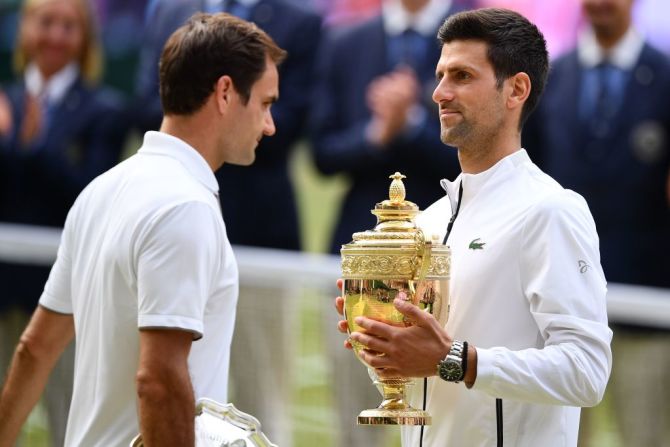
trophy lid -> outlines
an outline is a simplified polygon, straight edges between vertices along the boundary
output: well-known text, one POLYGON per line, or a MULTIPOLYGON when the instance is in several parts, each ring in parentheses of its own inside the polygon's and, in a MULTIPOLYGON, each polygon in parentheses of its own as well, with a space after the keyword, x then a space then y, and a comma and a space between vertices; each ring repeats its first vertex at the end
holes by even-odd
POLYGON ((389 199, 377 203, 371 212, 377 217, 377 223, 374 229, 353 233, 353 241, 342 246, 342 270, 344 279, 421 279, 425 278, 436 279, 449 277, 449 248, 440 242, 436 235, 427 237, 416 224, 415 219, 420 210, 416 204, 405 199, 406 193, 402 180, 405 176, 398 172, 388 177, 393 179, 389 188, 389 199))

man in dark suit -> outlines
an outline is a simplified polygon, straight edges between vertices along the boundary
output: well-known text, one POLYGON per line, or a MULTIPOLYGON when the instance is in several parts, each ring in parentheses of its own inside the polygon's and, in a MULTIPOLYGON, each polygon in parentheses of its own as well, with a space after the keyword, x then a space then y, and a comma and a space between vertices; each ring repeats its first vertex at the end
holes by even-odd
POLYGON ((442 196, 443 192, 439 185, 440 179, 457 175, 459 170, 456 152, 444 147, 440 140, 439 122, 433 119, 437 110, 430 97, 435 85, 434 65, 440 51, 436 38, 437 29, 447 16, 465 7, 464 2, 429 0, 388 0, 382 3, 382 13, 350 29, 333 34, 322 49, 316 90, 313 128, 315 161, 324 174, 346 173, 352 184, 346 195, 330 249, 337 254, 342 244, 350 241, 353 232, 371 228, 375 218, 369 213, 375 203, 388 198, 388 176, 397 170, 405 174, 408 199, 424 208, 442 196))
MULTIPOLYGON (((423 209, 444 195, 439 181, 444 178, 455 178, 460 171, 456 150, 444 146, 440 139, 440 123, 435 117, 438 111, 431 97, 436 85, 435 62, 441 57, 436 33, 446 17, 467 7, 467 2, 438 0, 384 0, 380 14, 350 28, 334 30, 322 46, 315 91, 312 129, 315 160, 318 167, 324 174, 345 173, 351 182, 340 211, 339 218, 331 243, 331 251, 338 254, 342 244, 352 241, 352 233, 372 228, 376 220, 370 212, 376 203, 388 198, 389 175, 399 171, 406 175, 407 199, 418 204, 423 209)), ((379 446, 388 445, 380 428, 359 427, 355 426, 355 416, 362 410, 379 403, 379 395, 371 384, 364 367, 348 352, 343 351, 337 334, 328 333, 330 353, 338 371, 346 370, 347 374, 335 373, 335 398, 340 413, 339 446, 360 445, 379 446)), ((333 327, 335 316, 327 312, 327 327, 333 327)))
MULTIPOLYGON (((286 0, 156 0, 149 5, 145 41, 141 52, 137 91, 138 95, 137 122, 143 130, 157 128, 161 118, 158 90, 158 61, 165 39, 196 11, 217 12, 225 11, 255 23, 272 37, 289 55, 279 69, 280 83, 280 99, 271 107, 277 131, 274 137, 260 141, 256 161, 252 167, 243 169, 225 164, 216 174, 219 186, 222 209, 229 239, 234 244, 296 250, 300 249, 300 234, 296 203, 288 169, 289 153, 303 133, 313 76, 313 68, 321 32, 321 19, 317 14, 286 0)), ((287 346, 292 314, 290 292, 284 295, 270 284, 247 287, 240 290, 231 366, 233 402, 241 409, 260 418, 267 436, 280 445, 291 445, 291 429, 286 408, 290 398, 290 356, 279 347, 287 346), (271 350, 258 348, 273 341, 271 350)))
MULTIPOLYGON (((582 0, 583 10, 591 26, 580 37, 577 48, 554 61, 543 100, 524 133, 524 143, 545 170, 564 186, 582 194, 589 204, 599 232, 602 265, 608 281, 668 288, 670 284, 670 210, 667 187, 670 164, 670 112, 666 98, 670 97, 670 61, 641 37, 631 25, 633 0, 582 0)), ((669 419, 667 400, 670 381, 666 372, 670 365, 670 332, 619 325, 614 328, 614 366, 609 391, 626 445, 663 445, 668 435, 661 421, 669 419), (642 368, 639 359, 653 358, 657 368, 642 368)))

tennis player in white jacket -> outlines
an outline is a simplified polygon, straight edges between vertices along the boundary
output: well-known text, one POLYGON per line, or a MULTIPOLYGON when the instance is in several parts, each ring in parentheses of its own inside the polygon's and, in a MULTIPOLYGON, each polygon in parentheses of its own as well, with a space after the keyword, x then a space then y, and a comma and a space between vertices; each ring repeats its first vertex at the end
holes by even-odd
MULTIPOLYGON (((381 376, 425 377, 424 385, 411 388, 411 405, 426 408, 433 417, 432 426, 402 428, 403 447, 467 446, 576 447, 581 407, 596 405, 602 398, 611 369, 612 360, 606 310, 606 283, 600 263, 597 230, 585 200, 577 194, 565 189, 539 169, 521 146, 521 129, 543 91, 548 69, 548 57, 544 38, 534 24, 515 12, 499 9, 483 9, 455 14, 445 22, 438 34, 443 48, 436 72, 439 83, 432 96, 439 107, 443 143, 456 147, 463 173, 454 181, 442 181, 447 195, 427 209, 417 220, 427 234, 438 234, 452 249, 451 308, 447 326, 440 325, 435 318, 399 300, 396 307, 419 324, 403 329, 361 317, 357 321, 364 331, 351 333, 351 338, 370 347, 360 355, 381 376)), ((339 330, 346 331, 346 323, 340 322, 339 330)), ((342 298, 335 301, 341 311, 342 298)))

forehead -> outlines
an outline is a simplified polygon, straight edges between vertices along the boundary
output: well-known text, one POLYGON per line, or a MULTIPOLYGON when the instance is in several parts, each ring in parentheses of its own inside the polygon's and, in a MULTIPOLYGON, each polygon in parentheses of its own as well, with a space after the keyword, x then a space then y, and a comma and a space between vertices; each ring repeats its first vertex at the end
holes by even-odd
POLYGON ((278 96, 278 82, 279 78, 277 66, 271 59, 267 58, 264 72, 258 80, 252 85, 252 94, 258 95, 264 98, 269 97, 278 96))
POLYGON ((486 42, 475 40, 456 40, 442 45, 441 55, 437 65, 437 73, 443 73, 458 68, 467 68, 478 71, 493 70, 487 56, 488 46, 486 42))
POLYGON ((41 1, 35 1, 31 3, 30 7, 33 13, 40 15, 49 14, 54 14, 78 16, 80 12, 78 6, 74 1, 68 0, 43 0, 41 1))

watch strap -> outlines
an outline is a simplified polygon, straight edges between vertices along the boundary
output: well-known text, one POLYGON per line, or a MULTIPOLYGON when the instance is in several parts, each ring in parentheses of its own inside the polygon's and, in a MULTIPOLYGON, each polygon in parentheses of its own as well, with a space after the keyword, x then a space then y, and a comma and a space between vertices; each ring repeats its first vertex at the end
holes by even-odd
POLYGON ((468 342, 464 340, 463 345, 462 364, 462 368, 463 374, 459 381, 463 380, 467 372, 468 361, 468 342))

